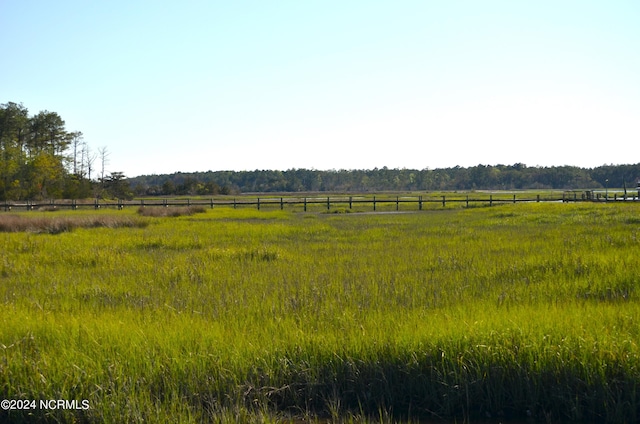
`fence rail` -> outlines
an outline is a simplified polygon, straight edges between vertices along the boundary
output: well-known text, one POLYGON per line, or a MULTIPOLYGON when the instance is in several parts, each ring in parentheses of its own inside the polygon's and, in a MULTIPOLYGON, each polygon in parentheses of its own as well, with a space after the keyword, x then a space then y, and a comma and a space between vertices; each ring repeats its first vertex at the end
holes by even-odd
POLYGON ((547 196, 541 195, 511 194, 498 193, 483 196, 476 193, 472 196, 453 193, 449 195, 406 196, 375 195, 337 196, 309 196, 305 197, 287 196, 276 197, 272 196, 260 197, 243 196, 232 198, 226 197, 205 199, 197 198, 118 200, 113 201, 99 200, 66 200, 30 201, 4 201, 3 211, 18 211, 70 209, 87 209, 143 207, 180 207, 197 206, 213 208, 218 206, 235 208, 254 207, 258 209, 301 209, 302 211, 321 210, 331 211, 340 208, 352 210, 386 211, 417 210, 452 207, 490 206, 507 203, 534 202, 583 202, 640 201, 640 194, 631 196, 626 195, 620 196, 616 193, 609 195, 591 192, 577 192, 573 191, 547 196))

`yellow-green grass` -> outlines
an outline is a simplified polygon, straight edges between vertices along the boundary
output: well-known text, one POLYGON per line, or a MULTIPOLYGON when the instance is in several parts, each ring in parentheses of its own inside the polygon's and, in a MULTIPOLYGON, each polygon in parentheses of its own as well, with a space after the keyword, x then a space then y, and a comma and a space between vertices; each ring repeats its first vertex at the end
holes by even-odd
MULTIPOLYGON (((2 411, 0 419, 94 422, 190 422, 283 421, 290 419, 391 420, 505 418, 633 422, 640 417, 639 374, 639 206, 621 204, 523 204, 399 214, 320 214, 217 208, 193 216, 140 218, 134 209, 99 211, 98 215, 144 220, 147 226, 80 228, 57 234, 25 232, 0 233, 0 302, 0 397, 4 399, 46 399, 89 400, 89 410, 2 411)), ((63 216, 87 219, 97 216, 95 211, 68 211, 63 216)), ((25 219, 38 218, 37 212, 23 213, 25 219)))

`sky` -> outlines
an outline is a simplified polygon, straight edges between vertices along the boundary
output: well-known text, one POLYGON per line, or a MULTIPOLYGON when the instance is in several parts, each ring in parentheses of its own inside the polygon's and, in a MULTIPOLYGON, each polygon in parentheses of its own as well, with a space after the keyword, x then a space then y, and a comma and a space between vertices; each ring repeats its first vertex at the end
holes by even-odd
POLYGON ((433 169, 445 167, 525 163, 529 166, 595 166, 640 162, 640 2, 636 0, 473 0, 365 0, 228 1, 216 0, 108 0, 0 0, 0 103, 22 103, 32 115, 44 110, 56 112, 65 120, 67 131, 81 131, 91 150, 108 149, 107 172, 124 172, 126 176, 203 171, 307 168, 321 170, 391 168, 433 169))

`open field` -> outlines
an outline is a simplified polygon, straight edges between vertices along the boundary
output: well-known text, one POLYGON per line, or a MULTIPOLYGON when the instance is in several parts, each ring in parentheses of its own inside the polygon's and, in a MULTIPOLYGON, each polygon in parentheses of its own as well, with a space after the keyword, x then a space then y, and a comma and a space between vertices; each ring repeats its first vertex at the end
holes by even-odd
POLYGON ((612 203, 507 203, 493 207, 459 208, 395 214, 331 214, 221 207, 178 216, 141 216, 136 209, 0 213, 0 224, 40 220, 41 224, 0 231, 0 302, 0 398, 14 400, 76 399, 83 407, 0 411, 0 421, 103 422, 258 422, 327 419, 335 421, 506 420, 637 422, 640 417, 640 290, 640 204, 612 203), (55 218, 74 222, 60 231, 38 231, 55 218), (115 222, 117 216, 123 225, 92 225, 96 222, 115 222))

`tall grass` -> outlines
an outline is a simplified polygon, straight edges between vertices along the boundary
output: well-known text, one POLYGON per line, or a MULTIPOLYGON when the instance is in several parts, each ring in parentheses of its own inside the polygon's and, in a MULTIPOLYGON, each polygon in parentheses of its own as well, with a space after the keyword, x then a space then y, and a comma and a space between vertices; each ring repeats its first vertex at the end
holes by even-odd
POLYGON ((137 211, 141 216, 160 217, 177 217, 185 215, 189 216, 198 213, 203 213, 207 210, 202 206, 196 206, 178 207, 174 206, 160 207, 144 207, 140 206, 137 211))
POLYGON ((0 232, 28 232, 56 234, 71 231, 76 228, 95 228, 99 227, 114 228, 143 227, 147 225, 146 221, 129 216, 115 216, 111 214, 97 214, 94 216, 72 216, 68 215, 54 216, 40 212, 35 212, 26 214, 0 214, 0 232))
MULTIPOLYGON (((228 422, 326 418, 333 421, 447 419, 520 419, 631 422, 639 419, 639 280, 637 212, 635 204, 521 204, 496 207, 390 215, 352 214, 320 215, 219 208, 194 216, 152 219, 146 227, 112 228, 82 228, 60 234, 1 233, 0 294, 4 312, 0 319, 0 397, 8 399, 89 399, 90 410, 35 411, 42 420, 98 422, 228 422)), ((11 411, 0 418, 29 422, 34 417, 23 411, 11 411)), ((134 218, 135 211, 110 211, 111 216, 134 218)), ((94 213, 75 211, 77 217, 91 218, 94 213)))

